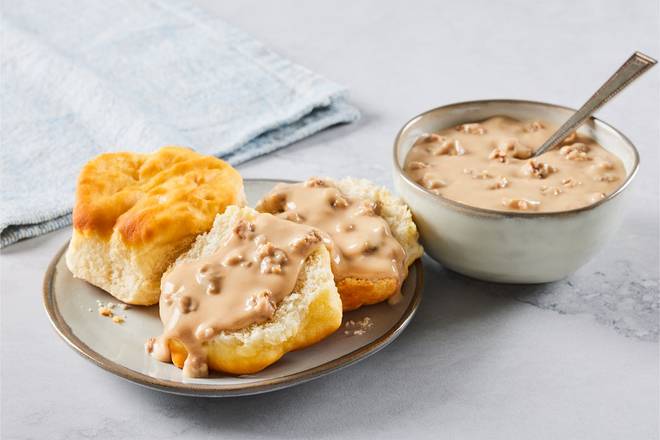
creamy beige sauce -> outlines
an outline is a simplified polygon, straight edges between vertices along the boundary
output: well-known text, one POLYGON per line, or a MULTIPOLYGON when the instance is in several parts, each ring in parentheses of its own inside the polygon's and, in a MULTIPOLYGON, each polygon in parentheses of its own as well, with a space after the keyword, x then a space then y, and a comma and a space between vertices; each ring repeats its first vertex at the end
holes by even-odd
POLYGON ((410 150, 405 160, 404 171, 415 181, 433 193, 472 206, 500 211, 549 212, 565 211, 590 205, 604 198, 616 190, 625 180, 626 173, 621 160, 598 144, 590 137, 574 133, 565 140, 560 147, 532 159, 533 152, 558 128, 544 121, 521 121, 507 117, 497 116, 480 122, 464 124, 421 136, 410 150))
POLYGON ((215 253, 196 260, 177 264, 161 281, 160 316, 164 326, 164 332, 160 337, 148 342, 146 349, 161 361, 170 361, 169 340, 176 339, 184 345, 188 353, 182 373, 190 377, 202 377, 208 374, 207 358, 204 343, 210 340, 223 330, 238 330, 271 319, 279 303, 292 292, 305 260, 317 246, 323 245, 320 233, 311 227, 283 220, 269 214, 258 214, 254 221, 239 220, 231 234, 215 253))
POLYGON ((405 251, 392 234, 386 221, 379 215, 380 207, 377 203, 369 200, 349 198, 330 182, 319 179, 311 179, 303 183, 293 184, 279 184, 258 204, 257 209, 275 213, 280 217, 315 227, 324 232, 324 240, 331 251, 333 272, 336 282, 348 277, 367 279, 395 278, 399 285, 406 276, 405 251))

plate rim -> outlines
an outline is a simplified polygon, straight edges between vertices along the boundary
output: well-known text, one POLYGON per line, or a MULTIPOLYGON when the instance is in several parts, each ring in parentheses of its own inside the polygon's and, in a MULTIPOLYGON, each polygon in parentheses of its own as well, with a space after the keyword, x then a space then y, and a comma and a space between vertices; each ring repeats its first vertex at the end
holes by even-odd
MULTIPOLYGON (((322 364, 291 374, 244 384, 220 385, 187 383, 161 379, 136 371, 101 355, 76 336, 60 312, 53 290, 53 282, 58 264, 66 251, 70 240, 67 241, 55 255, 49 264, 44 277, 43 286, 43 304, 52 325, 60 337, 77 353, 100 368, 129 381, 146 387, 170 393, 194 396, 219 397, 228 397, 257 394, 273 391, 313 380, 349 366, 379 351, 395 340, 411 321, 421 303, 424 277, 421 257, 414 261, 416 283, 410 303, 397 322, 377 339, 357 349, 322 364)), ((275 179, 244 179, 259 182, 282 182, 275 179)))

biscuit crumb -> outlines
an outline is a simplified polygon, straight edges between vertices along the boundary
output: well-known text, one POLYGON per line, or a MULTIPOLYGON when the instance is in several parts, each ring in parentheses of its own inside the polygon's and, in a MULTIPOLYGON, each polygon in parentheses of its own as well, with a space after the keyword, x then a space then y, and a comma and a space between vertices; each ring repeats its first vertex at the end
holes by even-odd
POLYGON ((370 329, 374 327, 373 321, 370 317, 366 317, 357 321, 349 320, 345 323, 344 328, 344 335, 349 336, 358 336, 365 335, 370 329))
MULTIPOLYGON (((119 315, 114 313, 113 309, 118 308, 125 310, 129 308, 128 304, 109 302, 105 303, 100 300, 96 300, 97 310, 99 316, 110 318, 114 323, 120 324, 126 322, 126 315, 119 315)), ((94 310, 90 307, 88 311, 92 312, 94 310)))
POLYGON ((156 339, 155 337, 151 337, 146 341, 145 346, 145 351, 150 354, 151 352, 152 354, 154 347, 155 342, 156 344, 156 339))

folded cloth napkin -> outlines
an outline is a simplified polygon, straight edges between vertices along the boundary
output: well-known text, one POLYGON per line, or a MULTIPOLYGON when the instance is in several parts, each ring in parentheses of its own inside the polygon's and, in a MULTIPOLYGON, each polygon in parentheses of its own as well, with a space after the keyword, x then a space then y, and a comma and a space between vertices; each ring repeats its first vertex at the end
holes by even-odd
POLYGON ((2 77, 1 81, 0 142, 2 157, 0 180, 0 247, 70 224, 76 175, 84 163, 101 152, 123 150, 148 152, 166 145, 189 146, 204 154, 214 154, 236 164, 277 149, 330 126, 356 120, 360 113, 345 101, 345 89, 272 52, 243 32, 181 1, 137 0, 84 2, 69 0, 50 2, 17 0, 4 2, 0 25, 2 77))

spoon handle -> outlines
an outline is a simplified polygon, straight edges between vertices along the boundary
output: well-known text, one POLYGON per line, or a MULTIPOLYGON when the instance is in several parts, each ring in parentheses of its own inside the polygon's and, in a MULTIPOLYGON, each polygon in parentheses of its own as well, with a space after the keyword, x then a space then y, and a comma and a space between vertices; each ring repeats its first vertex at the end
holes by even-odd
POLYGON ((657 63, 656 60, 640 52, 635 52, 593 95, 577 112, 573 115, 539 148, 534 152, 534 157, 538 156, 560 144, 569 134, 583 124, 594 112, 622 90, 643 73, 657 63))

